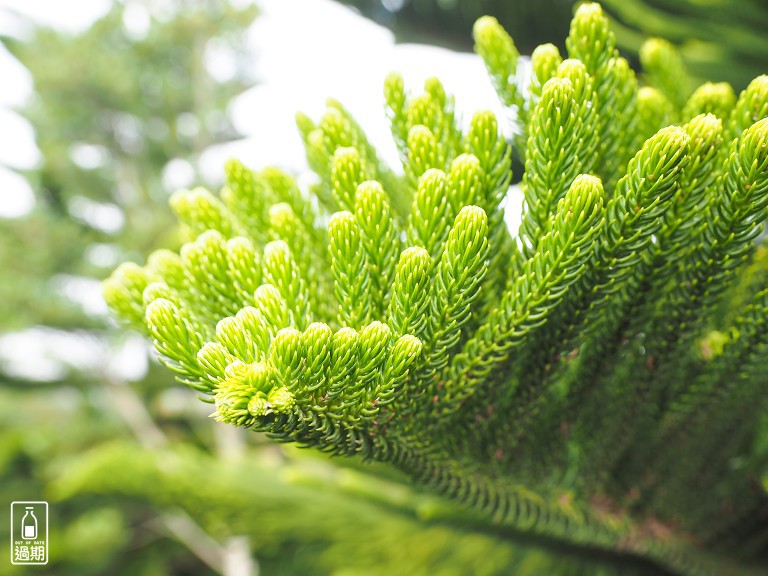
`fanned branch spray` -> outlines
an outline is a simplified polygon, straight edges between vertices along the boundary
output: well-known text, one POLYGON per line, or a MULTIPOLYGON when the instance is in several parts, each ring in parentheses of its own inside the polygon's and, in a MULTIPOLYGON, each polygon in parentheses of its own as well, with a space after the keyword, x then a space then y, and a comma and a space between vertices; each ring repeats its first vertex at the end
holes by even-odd
POLYGON ((392 463, 432 490, 466 504, 477 519, 578 544, 643 556, 682 574, 746 574, 768 556, 768 447, 765 438, 768 269, 751 264, 768 207, 768 75, 757 78, 737 99, 728 84, 705 84, 691 92, 680 60, 669 43, 653 39, 642 51, 645 87, 615 49, 614 36, 598 4, 583 4, 575 14, 564 57, 550 44, 534 51, 529 89, 522 87, 515 44, 493 18, 483 17, 475 26, 476 46, 504 103, 517 115, 520 131, 509 147, 492 113, 477 112, 463 133, 452 102, 437 79, 429 79, 422 94, 409 94, 397 73, 385 79, 387 111, 403 163, 402 177, 383 165, 357 122, 334 100, 318 123, 300 114, 298 122, 317 181, 307 192, 277 168, 255 172, 232 160, 226 167, 227 184, 218 196, 203 190, 180 191, 170 200, 189 240, 178 253, 161 250, 144 267, 124 263, 103 286, 113 312, 152 339, 162 361, 213 406, 216 420, 264 432, 281 441, 392 463), (513 152, 523 158, 524 217, 516 238, 502 219, 513 152))

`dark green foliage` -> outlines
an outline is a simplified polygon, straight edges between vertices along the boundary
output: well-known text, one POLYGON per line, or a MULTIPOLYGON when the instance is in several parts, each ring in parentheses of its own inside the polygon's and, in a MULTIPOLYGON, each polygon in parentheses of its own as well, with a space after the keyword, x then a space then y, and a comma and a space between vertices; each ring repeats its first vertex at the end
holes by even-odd
MULTIPOLYGON (((611 28, 616 35, 616 46, 637 66, 643 45, 648 38, 662 37, 680 47, 686 67, 699 82, 707 80, 730 82, 739 89, 744 88, 755 75, 764 73, 768 64, 768 41, 764 32, 768 8, 763 0, 606 0, 602 3, 612 17, 611 28)), ((401 41, 411 41, 415 35, 428 35, 436 41, 458 48, 468 48, 469 23, 486 13, 494 16, 514 37, 522 54, 532 54, 541 38, 552 39, 562 51, 565 47, 564 37, 568 27, 568 20, 581 2, 576 0, 405 0, 401 3, 382 0, 339 0, 358 8, 364 14, 391 28, 401 41)))
POLYGON ((768 19, 768 6, 760 0, 719 0, 703 2, 696 0, 605 0, 606 10, 618 21, 614 26, 619 47, 630 52, 642 54, 642 43, 648 37, 664 37, 680 47, 685 65, 696 78, 730 82, 738 88, 744 88, 756 74, 765 72, 768 61, 768 41, 764 33, 764 24, 768 19))

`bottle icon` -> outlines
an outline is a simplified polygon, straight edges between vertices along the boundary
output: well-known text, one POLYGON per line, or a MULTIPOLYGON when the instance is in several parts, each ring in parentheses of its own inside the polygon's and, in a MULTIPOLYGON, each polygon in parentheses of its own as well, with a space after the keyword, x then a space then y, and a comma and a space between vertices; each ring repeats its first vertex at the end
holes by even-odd
POLYGON ((25 507, 26 512, 23 517, 21 522, 22 530, 22 538, 26 540, 33 540, 37 537, 38 529, 37 519, 34 514, 33 507, 25 507))

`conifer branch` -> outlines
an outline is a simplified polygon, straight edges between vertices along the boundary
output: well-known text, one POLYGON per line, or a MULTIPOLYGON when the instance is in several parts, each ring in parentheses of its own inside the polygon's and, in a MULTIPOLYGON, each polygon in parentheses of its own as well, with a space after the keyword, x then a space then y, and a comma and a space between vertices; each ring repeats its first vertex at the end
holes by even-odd
POLYGON ((114 315, 151 338, 162 362, 213 407, 215 420, 265 433, 276 440, 393 464, 423 485, 468 507, 467 517, 511 529, 644 557, 681 574, 747 574, 768 545, 764 522, 768 496, 758 481, 768 462, 768 447, 755 441, 762 429, 766 308, 764 257, 754 250, 768 213, 768 76, 757 77, 738 98, 727 84, 705 84, 692 91, 673 46, 653 39, 641 51, 646 73, 637 76, 618 54, 610 24, 598 4, 584 3, 575 11, 563 58, 552 44, 534 50, 531 79, 523 79, 514 42, 494 18, 483 18, 474 26, 475 44, 504 103, 516 112, 516 135, 508 145, 492 112, 478 111, 462 131, 450 96, 436 78, 427 79, 421 92, 411 93, 395 72, 384 80, 386 111, 402 163, 402 177, 383 164, 355 119, 335 100, 317 121, 300 114, 297 123, 319 183, 303 191, 289 174, 274 168, 256 172, 233 160, 225 166, 226 184, 219 195, 196 187, 170 198, 186 241, 179 251, 157 250, 144 265, 122 264, 104 284, 104 296, 114 315), (513 150, 523 160, 524 217, 516 239, 503 221, 513 150))

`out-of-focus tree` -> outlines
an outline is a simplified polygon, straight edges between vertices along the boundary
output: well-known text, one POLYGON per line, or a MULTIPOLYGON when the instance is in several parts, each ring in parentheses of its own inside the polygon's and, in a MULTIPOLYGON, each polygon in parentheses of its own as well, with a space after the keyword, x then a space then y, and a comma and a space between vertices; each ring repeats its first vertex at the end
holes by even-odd
POLYGON ((122 247, 154 243, 166 231, 170 212, 163 205, 168 193, 163 177, 172 184, 203 182, 195 161, 210 144, 231 140, 236 135, 226 116, 227 103, 250 84, 244 54, 244 32, 256 13, 253 8, 241 10, 220 2, 189 2, 179 5, 175 13, 164 14, 162 20, 152 16, 140 3, 120 4, 83 34, 75 37, 39 27, 28 39, 3 38, 5 45, 32 72, 36 93, 22 113, 33 125, 43 158, 40 168, 27 175, 37 191, 37 208, 28 217, 3 227, 17 242, 12 251, 24 257, 10 258, 15 283, 4 283, 0 311, 7 322, 66 324, 74 321, 65 303, 52 300, 47 284, 41 292, 35 278, 63 273, 101 278, 106 259, 119 258, 122 247), (229 74, 212 77, 209 69, 216 59, 225 59, 229 74))
MULTIPOLYGON (((0 492, 15 500, 49 499, 51 475, 66 477, 66 471, 95 446, 133 433, 144 446, 170 443, 174 438, 211 447, 200 412, 188 413, 168 400, 170 378, 158 376, 144 349, 117 335, 113 325, 99 310, 98 282, 117 259, 129 257, 143 244, 176 245, 166 201, 172 186, 205 181, 197 160, 208 146, 238 137, 227 115, 228 101, 252 84, 245 36, 256 14, 255 7, 237 8, 226 2, 190 1, 171 4, 133 1, 118 4, 83 33, 73 35, 25 22, 20 36, 2 37, 3 44, 32 74, 35 94, 18 112, 33 126, 42 159, 38 166, 23 173, 35 192, 35 207, 25 216, 0 222, 0 407, 0 492), (116 395, 121 416, 99 409, 116 395), (139 398, 153 406, 145 411, 139 398)), ((193 556, 206 546, 183 534, 171 539, 149 524, 163 514, 150 506, 94 504, 87 498, 51 506, 52 549, 49 566, 40 573, 71 574, 133 573, 144 574, 197 572, 201 562, 193 556)), ((2 560, 3 573, 18 573, 19 569, 2 560)), ((1 526, 0 535, 7 539, 7 526, 1 526)))

